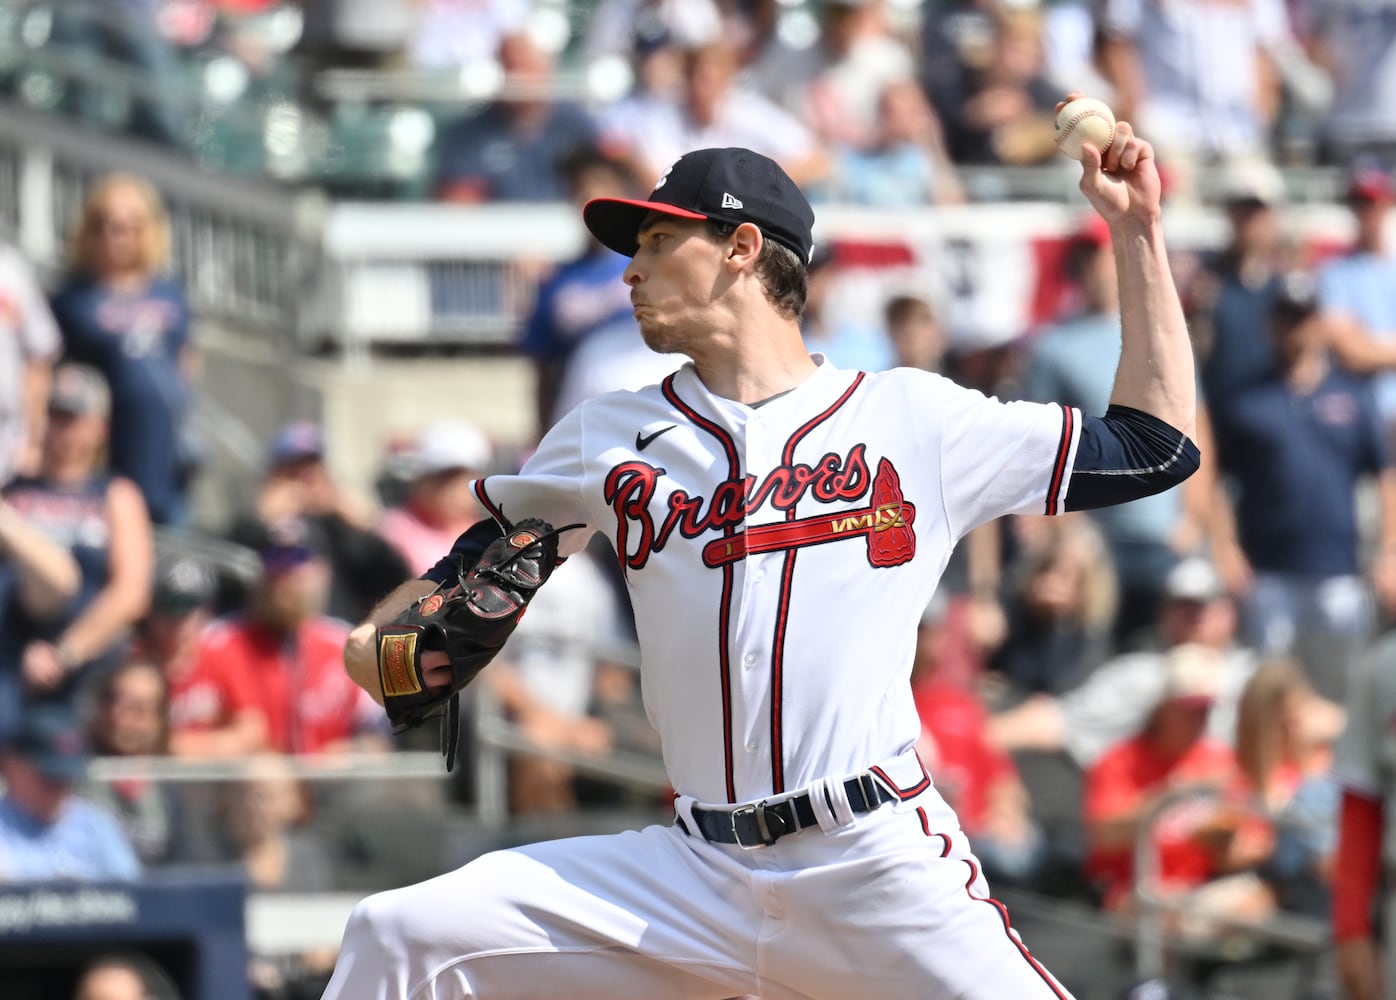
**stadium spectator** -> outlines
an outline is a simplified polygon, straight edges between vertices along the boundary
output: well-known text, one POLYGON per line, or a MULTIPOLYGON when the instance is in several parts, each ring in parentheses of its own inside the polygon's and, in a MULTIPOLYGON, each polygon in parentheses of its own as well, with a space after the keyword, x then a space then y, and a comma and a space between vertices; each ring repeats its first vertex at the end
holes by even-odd
POLYGON ((12 506, 0 493, 0 739, 17 726, 25 701, 25 686, 22 668, 24 636, 61 618, 81 587, 81 571, 74 557, 64 544, 51 538, 12 506))
POLYGON ((1218 438, 1221 466, 1235 488, 1236 552, 1217 556, 1249 568, 1251 582, 1243 600, 1247 640, 1266 654, 1294 651, 1305 663, 1317 688, 1327 696, 1341 698, 1348 660, 1369 637, 1373 617, 1360 563, 1357 491, 1359 481, 1374 476, 1381 496, 1378 555, 1371 568, 1371 581, 1382 608, 1396 609, 1396 479, 1373 400, 1366 387, 1329 363, 1325 327, 1332 321, 1318 312, 1315 281, 1308 273, 1296 272, 1283 276, 1271 315, 1277 365, 1268 379, 1238 394, 1218 438), (1321 644, 1321 655, 1305 655, 1314 644, 1321 644))
POLYGON ((1078 520, 1054 526, 1017 560, 1005 600, 1008 629, 1004 641, 990 657, 989 668, 1018 694, 1059 693, 1072 689, 1105 658, 1109 650, 1109 633, 1117 601, 1116 580, 1108 553, 1098 532, 1086 521, 1078 520))
POLYGON ((1242 692, 1237 715, 1236 752, 1242 780, 1241 790, 1262 819, 1241 824, 1237 835, 1253 842, 1246 850, 1260 859, 1257 870, 1272 896, 1274 908, 1321 918, 1328 915, 1328 886, 1336 843, 1339 790, 1329 774, 1332 759, 1333 739, 1317 737, 1307 719, 1317 697, 1296 662, 1273 659, 1260 665, 1242 692))
POLYGON ((190 338, 190 311, 179 281, 165 273, 170 263, 170 228, 160 197, 147 181, 120 173, 103 179, 88 193, 71 248, 71 269, 52 301, 68 359, 93 366, 104 375, 111 392, 109 463, 112 473, 136 483, 156 524, 181 525, 187 520, 186 491, 198 454, 190 429, 190 380, 196 361, 190 338))
POLYGON ((685 52, 682 93, 676 97, 657 93, 635 94, 615 104, 603 118, 603 145, 630 164, 632 171, 641 178, 659 178, 679 156, 695 148, 744 146, 776 160, 800 184, 816 184, 828 174, 828 159, 813 135, 801 122, 760 94, 736 80, 739 53, 728 42, 715 42, 685 52))
POLYGON ((165 561, 158 569, 149 612, 141 623, 131 658, 149 661, 160 669, 168 686, 168 740, 171 754, 180 757, 235 757, 261 749, 266 739, 264 720, 253 706, 253 698, 245 678, 215 675, 198 657, 202 635, 213 619, 216 582, 211 571, 196 558, 178 557, 165 561))
POLYGON ((492 448, 487 438, 476 426, 464 421, 441 421, 428 426, 419 433, 411 458, 413 475, 404 504, 387 509, 379 520, 377 531, 398 550, 412 575, 421 575, 438 561, 441 552, 448 551, 457 537, 485 515, 470 488, 471 481, 489 470, 492 460, 492 448))
POLYGON ((1382 913, 1390 913, 1390 845, 1396 810, 1393 806, 1393 781, 1389 764, 1393 721, 1396 717, 1396 632, 1383 636, 1360 661, 1348 690, 1347 723, 1336 750, 1332 776, 1341 788, 1337 853, 1333 870, 1332 925, 1337 970, 1350 1000, 1380 1000, 1388 994, 1395 954, 1382 947, 1382 913))
POLYGON ((1030 799, 1011 757, 987 742, 987 708, 975 690, 962 682, 946 632, 949 602, 938 594, 927 607, 920 624, 911 681, 923 732, 916 748, 926 768, 934 775, 937 788, 954 809, 987 874, 995 883, 1030 884, 1043 856, 1042 836, 1030 813, 1030 799))
MULTIPOLYGON (((1235 644, 1237 618, 1235 606, 1213 566, 1199 557, 1182 561, 1168 576, 1158 622, 1158 649, 1124 653, 1099 666, 1081 686, 1061 696, 1039 695, 990 718, 990 740, 1004 750, 1065 751, 1081 769, 1091 766, 1107 747, 1136 735, 1165 688, 1169 650, 1185 645, 1205 646, 1219 653, 1217 702, 1209 716, 1209 735, 1216 740, 1228 744, 1235 739, 1235 718, 1240 693, 1256 666, 1255 652, 1235 644)), ((1325 711, 1315 711, 1315 725, 1332 733, 1342 726, 1331 705, 1325 711)))
MULTIPOLYGON (((573 352, 591 336, 615 329, 622 330, 633 342, 640 343, 627 285, 621 279, 629 259, 604 247, 587 231, 582 255, 561 266, 540 285, 518 347, 533 360, 537 381, 536 399, 539 437, 557 418, 556 403, 560 383, 573 352)), ((566 159, 562 167, 573 203, 578 207, 597 197, 628 197, 635 194, 635 180, 623 164, 593 149, 582 149, 566 159)))
POLYGON ((964 164, 1030 165, 1044 162, 1057 153, 1054 141, 1054 109, 1060 95, 1057 87, 1045 78, 1040 15, 1035 9, 997 8, 993 16, 992 50, 981 64, 964 68, 963 73, 941 79, 929 92, 945 128, 947 146, 954 162, 964 164))
POLYGON ((1274 56, 1292 45, 1288 14, 1283 0, 1250 0, 1225 4, 1189 0, 1177 8, 1156 0, 1105 0, 1096 20, 1101 34, 1099 58, 1104 75, 1115 90, 1115 112, 1150 137, 1162 158, 1178 167, 1178 159, 1226 158, 1238 155, 1263 155, 1280 103, 1280 80, 1274 56))
MULTIPOLYGON (((309 806, 307 788, 295 778, 285 758, 261 756, 247 764, 247 777, 220 788, 215 813, 222 857, 232 859, 244 871, 251 890, 260 893, 326 894, 334 887, 329 846, 308 826, 309 806)), ((316 949, 298 954, 295 964, 277 960, 277 956, 253 955, 249 964, 249 978, 261 996, 310 996, 321 992, 334 963, 335 950, 316 949), (308 984, 318 976, 322 977, 313 987, 308 984)))
POLYGON ((1152 889, 1172 894, 1198 888, 1221 871, 1221 858, 1203 841, 1214 818, 1214 810, 1185 803, 1171 806, 1152 816, 1165 800, 1190 787, 1218 791, 1234 780, 1237 765, 1230 747, 1207 736, 1207 717, 1218 694, 1219 653, 1214 649, 1186 644, 1169 651, 1164 691, 1158 703, 1151 707, 1142 732, 1109 748, 1087 771, 1084 811, 1091 847, 1087 870, 1102 886, 1106 908, 1117 909, 1129 904, 1134 881, 1134 848, 1141 824, 1152 819, 1151 843, 1157 856, 1159 882, 1152 889))
POLYGON ((458 202, 543 202, 564 200, 567 188, 558 167, 565 156, 578 149, 595 145, 596 127, 588 113, 576 104, 558 99, 551 93, 552 61, 526 34, 507 34, 500 43, 498 57, 505 73, 503 94, 483 110, 447 127, 438 139, 435 190, 438 198, 458 202))
POLYGON ((1388 442, 1396 441, 1396 259, 1392 258, 1386 228, 1390 208, 1396 196, 1396 185, 1388 168, 1369 161, 1355 162, 1349 176, 1347 202, 1356 222, 1355 242, 1348 252, 1329 262, 1320 273, 1319 298, 1324 313, 1331 321, 1327 328, 1333 354, 1344 367, 1359 375, 1373 375, 1373 390, 1388 442))
POLYGON ((129 98, 129 118, 121 124, 134 135, 169 146, 184 147, 189 105, 176 50, 160 27, 158 15, 162 5, 156 0, 122 0, 117 3, 60 5, 54 9, 50 45, 72 53, 67 57, 85 63, 115 62, 118 74, 105 70, 106 82, 82 74, 64 81, 72 90, 73 111, 87 124, 112 126, 111 88, 117 86, 129 98))
POLYGON ((914 78, 915 64, 911 53, 889 30, 882 0, 827 0, 817 8, 820 21, 819 40, 813 45, 798 47, 787 43, 777 36, 753 62, 749 71, 755 86, 811 128, 823 143, 858 149, 870 148, 877 132, 878 102, 890 83, 914 78))
MULTIPOLYGON (((1037 402, 1056 402, 1096 414, 1104 413, 1109 405, 1120 344, 1120 320, 1114 256, 1107 227, 1094 212, 1068 243, 1064 265, 1065 275, 1080 292, 1079 309, 1036 335, 1032 341, 1021 390, 1024 397, 1037 402)), ((1119 600, 1112 631, 1116 644, 1129 645, 1156 620, 1166 574, 1195 543, 1200 530, 1192 510, 1206 510, 1210 498, 1189 483, 1180 488, 1110 508, 1090 512, 1087 516, 1102 530, 1119 582, 1119 600)))
MULTIPOLYGON (((260 551, 264 568, 245 612, 213 623, 201 636, 194 673, 220 696, 213 717, 222 725, 251 713, 260 716, 264 747, 281 753, 318 754, 362 747, 378 749, 386 745, 376 736, 382 721, 382 711, 345 675, 341 661, 348 625, 322 613, 328 590, 329 564, 314 548, 313 536, 304 522, 285 522, 272 527, 260 551)), ((250 738, 253 727, 249 724, 242 734, 250 738)))
POLYGON ((267 466, 253 509, 238 517, 228 534, 230 539, 255 551, 265 546, 270 527, 289 521, 302 521, 316 537, 316 544, 330 564, 332 571, 326 609, 329 614, 347 620, 358 620, 385 594, 408 577, 407 564, 397 550, 374 531, 370 509, 335 481, 326 461, 326 445, 320 426, 302 420, 282 426, 269 447, 267 466))
MULTIPOLYGON (((588 59, 595 60, 606 56, 623 55, 645 58, 645 50, 660 45, 690 48, 717 41, 724 33, 723 12, 713 0, 601 0, 589 14, 584 45, 588 59)), ((642 81, 641 89, 664 89, 649 87, 642 81)))
POLYGON ((883 309, 885 328, 895 356, 895 367, 905 367, 934 372, 940 371, 946 347, 943 328, 936 310, 925 297, 918 295, 896 295, 888 300, 883 309))
POLYGON ((333 887, 326 846, 302 827, 307 817, 307 795, 283 758, 261 755, 248 763, 248 776, 221 789, 218 828, 224 842, 219 846, 244 867, 251 887, 258 892, 324 893, 333 887))
POLYGON ((95 368, 65 363, 55 369, 49 397, 49 413, 38 474, 13 480, 2 490, 7 503, 51 541, 70 550, 80 569, 81 585, 78 594, 58 616, 43 622, 18 614, 1 628, 7 642, 21 649, 20 662, 29 698, 68 701, 76 696, 83 674, 111 663, 148 606, 154 555, 150 521, 140 494, 132 482, 101 468, 110 402, 106 384, 95 368))
POLYGON ((61 347, 59 331, 31 264, 15 247, 0 243, 0 486, 16 474, 32 474, 37 468, 42 441, 52 364, 61 347))
POLYGON ((168 974, 146 955, 135 952, 112 952, 101 955, 86 966, 76 988, 73 1000, 181 1000, 168 974))
MULTIPOLYGON (((88 727, 89 744, 94 754, 105 757, 163 757, 169 753, 169 683, 158 666, 144 659, 129 659, 103 676, 96 689, 94 711, 88 727)), ((187 859, 190 855, 186 810, 179 786, 149 778, 129 778, 87 785, 87 794, 91 801, 114 816, 144 866, 156 866, 187 859)))
POLYGON ((1274 369, 1274 344, 1268 330, 1279 277, 1288 263, 1281 216, 1285 192, 1283 179, 1273 166, 1257 158, 1230 162, 1224 169, 1220 186, 1229 228, 1228 243, 1216 256, 1202 259, 1187 288, 1185 298, 1200 363, 1201 388, 1213 422, 1225 423, 1230 406, 1240 391, 1266 379, 1274 369))
POLYGON ((822 354, 838 367, 852 370, 883 371, 894 364, 893 349, 885 331, 873 324, 862 322, 850 311, 842 308, 836 296, 842 272, 835 250, 826 245, 816 245, 808 265, 805 307, 800 320, 801 332, 808 350, 822 354))
MULTIPOLYGON (((589 714, 598 662, 605 660, 620 638, 617 608, 609 585, 586 552, 579 552, 557 568, 485 676, 505 713, 537 747, 603 755, 612 748, 613 734, 604 723, 589 714)), ((511 814, 567 812, 577 807, 571 767, 543 756, 515 755, 510 762, 509 793, 511 814)))
POLYGON ((136 880, 141 874, 140 863, 117 823, 109 815, 76 794, 73 788, 84 772, 87 759, 80 729, 70 711, 45 705, 26 711, 20 728, 0 744, 0 774, 5 782, 5 794, 0 799, 0 882, 64 880, 136 880))
POLYGON ((820 195, 830 202, 893 208, 903 208, 933 204, 953 204, 965 201, 965 195, 947 151, 940 122, 917 82, 908 76, 890 81, 878 97, 876 121, 869 141, 863 145, 838 144, 833 147, 833 166, 830 180, 820 195))
POLYGON ((494 61, 502 43, 507 39, 522 33, 526 27, 530 8, 529 0, 414 0, 415 25, 408 46, 407 58, 416 67, 456 71, 486 68, 494 61))
POLYGON ((1304 6, 1309 16, 1310 49, 1317 64, 1325 70, 1335 90, 1322 118, 1323 159, 1331 163, 1347 163, 1360 156, 1378 156, 1390 162, 1396 151, 1396 43, 1396 37, 1388 5, 1357 0, 1321 0, 1304 6))

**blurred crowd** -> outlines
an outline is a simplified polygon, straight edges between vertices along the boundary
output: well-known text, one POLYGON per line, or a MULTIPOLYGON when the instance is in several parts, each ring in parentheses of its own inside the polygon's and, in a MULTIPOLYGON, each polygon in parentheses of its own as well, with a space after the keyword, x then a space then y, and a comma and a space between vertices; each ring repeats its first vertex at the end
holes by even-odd
POLYGON ((953 203, 966 197, 956 168, 1042 165, 1054 158, 1053 105, 1065 91, 1081 90, 1104 99, 1156 143, 1174 195, 1206 191, 1208 168, 1235 157, 1259 157, 1283 164, 1343 164, 1360 154, 1389 154, 1396 139, 1392 30, 1385 6, 1352 0, 1160 4, 1149 0, 682 0, 132 0, 119 4, 11 0, 16 9, 53 8, 51 27, 15 30, 15 53, 41 41, 105 63, 109 71, 63 76, 40 57, 0 66, 0 77, 20 98, 191 151, 229 170, 261 154, 263 169, 293 179, 346 184, 362 159, 362 193, 434 194, 453 200, 547 201, 562 195, 559 162, 580 145, 600 143, 648 184, 686 147, 744 144, 774 157, 818 199, 886 206, 953 203), (267 149, 237 148, 237 130, 254 118, 267 149), (376 169, 387 186, 368 183, 376 169))
MULTIPOLYGON (((302 45, 315 65, 493 69, 498 95, 445 125, 434 142, 433 194, 453 201, 572 201, 645 194, 677 154, 700 145, 746 145, 771 154, 822 201, 893 208, 964 200, 957 171, 970 165, 1034 165, 1054 155, 1051 108, 1068 87, 1102 95, 1158 144, 1173 195, 1205 192, 1226 219, 1223 246, 1172 260, 1197 350, 1203 468, 1180 490, 1095 513, 994 521, 963 540, 922 623, 911 678, 924 729, 919 750, 995 882, 1080 901, 1130 919, 1139 884, 1182 906, 1169 931, 1200 947, 1236 921, 1262 922, 1281 911, 1327 920, 1339 815, 1332 760, 1359 672, 1396 669, 1378 640, 1396 620, 1396 259, 1386 242, 1396 181, 1385 158, 1396 135, 1391 18, 1373 4, 1062 2, 1050 4, 600 0, 571 39, 541 30, 562 6, 511 0, 307 3, 302 45), (1297 243, 1277 162, 1341 163, 1351 243, 1297 243), (628 82, 604 103, 561 89, 560 59, 623 72, 628 82), (369 30, 401 15, 391 52, 369 30)), ((0 560, 0 880, 136 877, 150 867, 217 860, 240 865, 262 891, 314 891, 347 885, 335 863, 367 848, 329 844, 319 818, 391 792, 310 790, 286 763, 435 747, 436 733, 389 733, 378 707, 342 673, 346 630, 397 584, 426 570, 482 513, 468 485, 478 475, 514 470, 530 442, 499 442, 452 416, 386 440, 372 490, 349 488, 330 465, 332 426, 289 422, 268 441, 253 501, 226 524, 201 523, 190 497, 210 455, 196 420, 202 363, 159 192, 141 178, 117 174, 90 186, 61 271, 45 288, 17 250, 0 253, 0 560), (251 762, 244 779, 209 788, 141 779, 87 780, 93 756, 251 762), (251 575, 216 554, 252 553, 251 575)), ((470 691, 536 749, 511 756, 505 781, 511 816, 565 816, 590 805, 664 809, 664 794, 618 794, 558 760, 658 754, 638 691, 629 607, 612 553, 602 544, 560 567, 501 657, 470 691)), ((1001 398, 1062 402, 1099 415, 1109 399, 1121 331, 1109 230, 1087 217, 1049 260, 1047 319, 1006 337, 951 331, 935 291, 898 287, 861 312, 841 308, 858 261, 837 241, 816 251, 802 326, 808 345, 842 368, 924 368, 1001 398)), ((514 347, 536 373, 535 440, 581 400, 654 382, 684 362, 641 343, 621 277, 626 260, 594 243, 541 278, 514 347)), ((244 44, 237 29, 292 5, 153 1, 109 5, 99 32, 69 36, 156 74, 181 34, 244 44)), ((186 127, 161 88, 141 99, 128 125, 146 138, 179 145, 186 127)), ((470 732, 450 804, 476 800, 470 732)), ((1232 955, 1258 944, 1232 933, 1232 955)))

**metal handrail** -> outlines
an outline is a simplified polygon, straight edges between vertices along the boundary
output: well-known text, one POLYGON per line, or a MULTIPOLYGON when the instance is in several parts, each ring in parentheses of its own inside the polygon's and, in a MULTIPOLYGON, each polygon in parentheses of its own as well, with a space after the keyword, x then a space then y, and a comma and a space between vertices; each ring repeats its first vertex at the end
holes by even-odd
MULTIPOLYGON (((1135 950, 1137 975, 1141 981, 1164 977, 1171 942, 1163 924, 1170 914, 1190 912, 1188 900, 1167 897, 1156 891, 1159 872, 1158 857, 1151 840, 1156 825, 1169 810, 1185 801, 1203 798, 1216 801, 1222 797, 1222 790, 1203 786, 1174 789, 1155 800, 1141 816, 1133 843, 1133 895, 1137 908, 1135 919, 1135 950)), ((1277 913, 1262 922, 1208 912, 1208 922, 1226 930, 1240 931, 1307 956, 1323 948, 1330 940, 1327 926, 1319 921, 1293 914, 1277 913)), ((1258 802, 1248 801, 1241 805, 1250 815, 1274 818, 1258 802)), ((1302 976, 1294 995, 1301 996, 1304 980, 1302 976)))

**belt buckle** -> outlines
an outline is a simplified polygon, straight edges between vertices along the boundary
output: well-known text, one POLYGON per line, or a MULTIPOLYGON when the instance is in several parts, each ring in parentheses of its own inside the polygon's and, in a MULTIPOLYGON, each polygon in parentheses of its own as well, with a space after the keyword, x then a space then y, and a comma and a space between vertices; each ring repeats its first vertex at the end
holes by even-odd
POLYGON ((751 851, 773 844, 777 838, 770 833, 765 814, 766 805, 764 801, 753 805, 743 806, 733 810, 730 816, 731 827, 735 843, 743 850, 751 851), (749 816, 754 819, 760 840, 754 843, 745 842, 739 829, 738 820, 749 816))

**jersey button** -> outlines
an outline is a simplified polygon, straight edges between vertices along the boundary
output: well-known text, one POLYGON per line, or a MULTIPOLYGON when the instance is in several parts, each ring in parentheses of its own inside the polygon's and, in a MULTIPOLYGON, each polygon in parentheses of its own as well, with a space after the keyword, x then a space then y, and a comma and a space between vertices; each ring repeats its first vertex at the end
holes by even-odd
POLYGON ((750 753, 756 753, 758 749, 758 745, 755 741, 746 743, 745 749, 750 753))
POLYGON ((750 667, 754 666, 757 660, 755 653, 747 653, 743 658, 743 662, 745 666, 750 667))
POLYGON ((763 581, 765 577, 765 570, 757 570, 752 575, 752 583, 759 583, 763 581))

